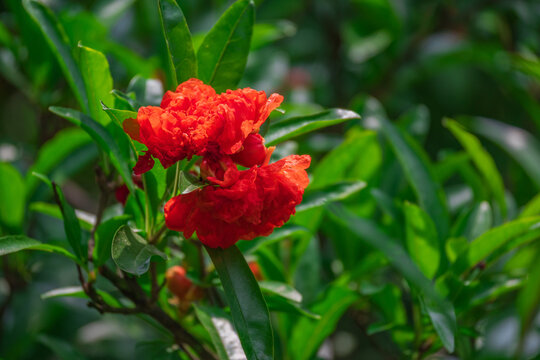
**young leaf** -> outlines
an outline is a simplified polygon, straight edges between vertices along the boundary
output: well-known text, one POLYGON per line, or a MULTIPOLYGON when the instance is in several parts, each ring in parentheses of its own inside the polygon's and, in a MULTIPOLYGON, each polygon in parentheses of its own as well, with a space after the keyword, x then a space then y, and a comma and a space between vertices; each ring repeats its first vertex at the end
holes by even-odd
POLYGON ((361 118, 357 113, 349 110, 339 109, 330 109, 312 115, 293 117, 279 121, 275 123, 271 123, 268 132, 265 136, 265 143, 267 146, 276 145, 297 136, 305 134, 315 130, 334 125, 350 120, 361 118))
POLYGON ((246 357, 239 338, 232 325, 229 315, 219 308, 212 307, 194 304, 195 313, 197 317, 209 334, 220 360, 227 360, 242 359, 246 357))
POLYGON ((0 197, 2 204, 0 207, 0 228, 3 228, 9 231, 19 232, 22 226, 25 210, 25 185, 21 175, 13 166, 7 163, 0 163, 0 197))
POLYGON ((155 255, 159 256, 165 260, 167 260, 167 256, 154 246, 149 244, 143 237, 133 232, 129 226, 123 225, 116 232, 112 241, 111 256, 119 268, 126 272, 140 276, 149 270, 151 257, 155 255))
POLYGON ((88 95, 89 115, 96 121, 106 127, 110 121, 109 117, 102 110, 101 101, 110 104, 114 101, 111 93, 113 86, 113 82, 109 68, 109 64, 104 54, 91 48, 79 44, 79 64, 86 91, 88 95))
POLYGON ((59 107, 50 107, 49 110, 54 113, 66 119, 85 130, 99 146, 110 158, 112 163, 122 177, 127 186, 132 193, 135 189, 131 174, 131 169, 129 169, 129 159, 124 158, 125 155, 120 148, 117 142, 102 125, 98 123, 91 118, 76 110, 59 107))
POLYGON ((233 323, 237 331, 244 350, 249 360, 255 359, 259 360, 268 359, 273 359, 274 350, 272 329, 268 309, 256 280, 243 256, 235 245, 226 249, 218 249, 206 248, 220 277, 231 312, 233 323))
POLYGON ((490 187, 496 200, 499 205, 504 217, 506 214, 507 207, 504 192, 504 185, 500 174, 496 167, 492 158, 486 150, 482 146, 479 140, 473 135, 464 130, 462 126, 455 121, 450 119, 445 119, 444 124, 454 135, 465 149, 481 173, 484 178, 486 185, 490 187))
POLYGON ((405 202, 404 208, 406 223, 406 243, 408 251, 411 257, 426 277, 431 279, 436 274, 440 261, 440 252, 437 232, 434 223, 422 209, 411 203, 405 202))
POLYGON ((23 4, 25 8, 32 17, 38 24, 59 64, 84 113, 88 113, 89 109, 89 103, 83 79, 69 45, 69 41, 62 27, 55 17, 51 10, 43 4, 34 0, 23 0, 23 4))
POLYGON ((203 82, 212 86, 219 92, 229 89, 235 88, 242 76, 246 65, 255 18, 254 9, 254 4, 252 0, 239 0, 231 5, 205 37, 197 53, 198 69, 198 76, 203 82))
POLYGON ((178 85, 180 83, 197 76, 197 62, 190 32, 184 15, 180 7, 175 0, 159 0, 158 5, 162 28, 164 35, 172 71, 174 79, 178 85))
POLYGON ((518 218, 522 218, 540 214, 540 193, 539 193, 525 205, 518 218))
POLYGON ((0 237, 0 256, 24 250, 36 250, 48 252, 52 252, 57 253, 63 255, 80 264, 82 263, 71 253, 65 249, 61 247, 49 244, 45 244, 33 239, 27 237, 23 235, 7 235, 9 236, 0 237))

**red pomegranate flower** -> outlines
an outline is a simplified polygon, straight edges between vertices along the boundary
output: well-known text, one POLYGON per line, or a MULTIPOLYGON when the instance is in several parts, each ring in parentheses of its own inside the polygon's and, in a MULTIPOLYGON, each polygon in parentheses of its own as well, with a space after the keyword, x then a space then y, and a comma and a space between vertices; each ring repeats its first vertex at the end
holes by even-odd
POLYGON ((301 202, 303 193, 309 182, 305 169, 309 167, 311 159, 308 155, 291 155, 272 164, 256 167, 243 171, 237 171, 235 180, 221 186, 210 185, 187 194, 177 196, 168 201, 165 206, 165 216, 167 228, 183 232, 185 236, 190 237, 195 231, 200 240, 206 245, 213 248, 226 248, 231 246, 241 239, 250 240, 258 236, 268 236, 274 228, 282 226, 295 212, 295 206, 301 202))
POLYGON ((153 158, 157 158, 165 168, 185 158, 189 159, 195 155, 205 156, 210 155, 231 155, 241 151, 249 134, 255 134, 271 112, 281 104, 283 97, 276 93, 267 98, 265 92, 247 88, 216 94, 213 88, 196 79, 191 79, 179 85, 175 92, 168 91, 163 97, 160 107, 150 106, 142 107, 138 110, 137 119, 126 119, 123 124, 124 129, 132 139, 146 145, 149 151, 140 157, 134 170, 137 175, 152 169, 154 162, 153 158))

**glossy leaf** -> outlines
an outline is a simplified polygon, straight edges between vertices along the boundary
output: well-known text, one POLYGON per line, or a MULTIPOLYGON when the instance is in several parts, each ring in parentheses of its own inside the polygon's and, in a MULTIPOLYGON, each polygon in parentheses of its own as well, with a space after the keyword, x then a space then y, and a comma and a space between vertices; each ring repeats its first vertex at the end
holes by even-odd
POLYGON ((190 32, 184 15, 176 0, 159 0, 158 5, 161 21, 162 29, 164 34, 173 76, 177 84, 181 83, 191 78, 196 77, 197 73, 197 62, 190 32))
POLYGON ((229 315, 219 308, 212 307, 201 305, 194 305, 195 313, 197 317, 209 334, 220 360, 238 359, 245 358, 245 354, 237 334, 234 329, 229 315))
POLYGON ((75 60, 66 35, 62 27, 50 9, 40 2, 33 0, 23 0, 23 5, 28 12, 37 23, 42 31, 66 78, 71 88, 78 100, 83 112, 87 113, 89 110, 89 102, 84 83, 83 78, 75 60))
POLYGON ((94 266, 98 267, 104 264, 107 260, 111 258, 111 249, 113 240, 116 233, 119 228, 127 223, 131 216, 127 215, 120 215, 111 218, 101 223, 97 228, 95 236, 95 244, 93 256, 94 266))
POLYGON ((205 37, 197 53, 198 76, 203 82, 212 86, 219 92, 235 88, 242 77, 247 60, 255 18, 254 9, 254 3, 250 0, 239 0, 231 5, 205 37))
POLYGON ((445 125, 454 135, 465 149, 481 173, 484 179, 486 185, 490 187, 497 202, 501 208, 503 215, 505 215, 507 209, 504 192, 504 184, 492 158, 482 146, 479 140, 473 135, 464 130, 462 126, 455 121, 450 119, 445 119, 445 125))
POLYGON ((134 192, 134 185, 131 174, 131 170, 128 165, 128 159, 125 159, 123 154, 117 142, 107 131, 103 126, 84 114, 72 109, 57 107, 51 107, 50 111, 68 120, 74 124, 84 129, 107 155, 110 157, 112 163, 119 173, 130 190, 130 192, 134 192))
POLYGON ((96 121, 105 126, 110 122, 109 117, 102 110, 101 101, 109 104, 113 102, 113 97, 111 93, 113 86, 113 82, 109 68, 109 64, 104 54, 91 48, 79 44, 79 64, 82 76, 88 97, 89 115, 96 121))
POLYGON ((275 243, 286 238, 291 238, 299 235, 308 233, 308 231, 305 227, 288 224, 285 224, 284 226, 274 229, 271 235, 259 237, 249 241, 242 241, 237 243, 238 248, 244 253, 247 254, 257 251, 261 246, 265 246, 270 244, 275 243))
POLYGON ((27 237, 23 235, 10 235, 6 236, 0 237, 0 256, 24 250, 35 250, 47 252, 52 252, 60 254, 65 256, 78 263, 80 263, 78 259, 71 253, 62 247, 49 244, 45 244, 31 238, 27 237))
POLYGON ((413 260, 427 278, 433 278, 436 273, 440 263, 440 257, 438 237, 434 223, 424 211, 416 205, 406 202, 404 206, 404 210, 406 222, 406 243, 409 254, 413 260))
POLYGON ((271 123, 268 131, 265 137, 265 144, 268 146, 275 145, 295 137, 323 128, 341 123, 346 121, 361 118, 358 114, 350 110, 338 109, 330 109, 312 115, 293 117, 285 119, 275 123, 271 123))
POLYGON ((8 163, 0 163, 0 197, 2 205, 0 207, 0 228, 4 228, 6 231, 20 231, 25 213, 25 185, 22 177, 18 170, 8 163))
POLYGON ((336 201, 343 200, 357 193, 366 187, 366 183, 362 181, 355 181, 353 182, 341 182, 320 188, 306 191, 302 201, 296 208, 296 212, 299 213, 308 210, 324 206, 329 203, 336 201))
POLYGON ((257 359, 273 359, 274 355, 273 334, 268 309, 256 280, 253 275, 243 256, 235 245, 226 249, 218 249, 206 248, 215 266, 224 289, 227 302, 230 308, 233 321, 248 360, 257 359))
POLYGON ((149 270, 150 262, 152 256, 158 256, 167 261, 167 256, 154 246, 149 244, 143 237, 132 231, 130 227, 126 225, 122 225, 116 232, 112 241, 111 256, 119 268, 126 272, 140 276, 149 270))

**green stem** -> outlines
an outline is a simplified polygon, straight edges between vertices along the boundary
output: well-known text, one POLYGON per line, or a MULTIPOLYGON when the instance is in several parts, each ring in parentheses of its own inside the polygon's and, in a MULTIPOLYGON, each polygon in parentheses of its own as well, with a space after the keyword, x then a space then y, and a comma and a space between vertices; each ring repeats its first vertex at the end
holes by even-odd
POLYGON ((176 165, 176 169, 174 182, 173 189, 171 196, 172 197, 176 196, 176 194, 178 190, 179 181, 180 173, 180 162, 177 162, 176 165))
POLYGON ((146 174, 143 174, 142 178, 145 197, 145 230, 147 234, 147 238, 151 238, 152 237, 151 230, 152 230, 150 224, 150 210, 149 206, 150 200, 148 194, 148 190, 146 178, 146 174))

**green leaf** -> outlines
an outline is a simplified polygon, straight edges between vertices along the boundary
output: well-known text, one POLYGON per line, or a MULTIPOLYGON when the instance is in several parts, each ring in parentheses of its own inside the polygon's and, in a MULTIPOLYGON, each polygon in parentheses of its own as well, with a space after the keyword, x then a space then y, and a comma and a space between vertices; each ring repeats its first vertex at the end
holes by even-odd
POLYGON ((124 120, 129 119, 136 119, 137 117, 137 113, 136 111, 126 110, 114 109, 107 107, 102 101, 101 105, 102 109, 110 118, 110 119, 122 127, 124 120))
POLYGON ((302 302, 302 295, 295 289, 291 286, 285 283, 274 281, 260 281, 259 284, 260 287, 263 292, 267 292, 281 296, 287 299, 298 303, 302 302))
MULTIPOLYGON (((58 204, 54 204, 42 202, 34 202, 30 204, 29 209, 31 211, 37 212, 59 219, 63 219, 61 210, 58 204)), ((93 227, 93 223, 95 222, 95 217, 91 214, 86 213, 79 210, 75 210, 76 215, 81 225, 81 228, 87 231, 91 231, 93 227)))
POLYGON ((316 166, 312 171, 312 179, 310 182, 310 187, 318 187, 331 184, 341 180, 362 180, 367 181, 369 177, 379 169, 382 157, 381 151, 377 137, 377 133, 373 131, 360 130, 358 127, 354 127, 346 133, 344 141, 338 146, 332 149, 323 159, 318 162, 316 166))
POLYGON ((2 205, 0 207, 0 227, 4 228, 9 231, 18 232, 21 230, 25 212, 25 185, 21 175, 13 166, 7 163, 0 163, 0 197, 2 205))
MULTIPOLYGON (((540 306, 540 262, 535 260, 528 272, 528 278, 526 284, 518 295, 517 304, 519 314, 521 322, 521 336, 524 337, 534 321, 540 306)), ((540 254, 540 248, 537 249, 537 259, 540 254)))
POLYGON ((421 298, 430 310, 430 317, 440 338, 449 352, 453 352, 455 343, 454 341, 457 328, 454 309, 451 303, 441 297, 429 279, 425 277, 401 246, 397 245, 398 241, 390 238, 382 232, 369 220, 358 217, 353 214, 340 204, 335 203, 328 206, 329 213, 336 221, 341 223, 369 245, 383 253, 394 267, 412 284, 419 290, 421 298), (439 316, 444 316, 442 321, 439 316), (447 335, 451 333, 452 337, 447 335))
POLYGON ((206 248, 214 264, 222 283, 227 301, 230 308, 234 325, 237 331, 244 350, 248 359, 273 359, 274 355, 273 334, 268 309, 256 280, 243 256, 235 245, 226 249, 218 249, 206 248))
POLYGON ((159 0, 158 5, 162 28, 164 35, 172 71, 175 80, 177 84, 181 83, 191 78, 197 77, 197 62, 190 32, 184 15, 180 7, 175 0, 159 0))
POLYGON ((79 43, 79 64, 88 97, 89 115, 96 121, 105 126, 110 122, 109 118, 102 110, 101 102, 109 103, 113 103, 113 97, 111 93, 113 86, 113 82, 109 68, 109 64, 104 54, 91 48, 84 46, 79 43))
POLYGON ((45 244, 33 239, 23 235, 10 235, 8 236, 0 237, 0 256, 24 250, 35 250, 48 252, 52 252, 63 255, 80 264, 80 261, 71 253, 65 249, 61 247, 49 244, 45 244))
POLYGON ((120 226, 125 225, 131 217, 130 215, 120 215, 111 218, 101 223, 96 230, 95 239, 95 244, 93 256, 94 266, 98 267, 104 264, 111 256, 111 250, 113 239, 120 226))
POLYGON ((490 119, 478 117, 460 117, 458 121, 473 132, 490 140, 502 148, 519 163, 539 188, 540 186, 540 168, 538 165, 540 162, 540 142, 530 133, 520 128, 505 123, 490 119))
POLYGON ((312 115, 293 117, 279 121, 275 123, 271 123, 268 132, 265 136, 265 142, 267 146, 275 145, 297 136, 301 135, 323 128, 341 123, 346 121, 361 118, 358 114, 350 110, 338 109, 330 109, 312 115))
POLYGON ((277 242, 286 238, 291 238, 299 235, 300 234, 305 234, 310 231, 304 227, 295 225, 286 224, 281 227, 274 230, 271 235, 258 237, 252 240, 248 241, 242 241, 237 243, 238 248, 245 254, 249 254, 254 252, 262 246, 265 246, 277 242))
POLYGON ((539 232, 540 222, 540 217, 536 216, 512 221, 498 227, 492 229, 486 232, 472 242, 463 252, 459 254, 451 269, 454 274, 459 275, 470 269, 497 250, 514 239, 531 232, 539 232))
POLYGON ((321 318, 317 320, 310 319, 305 317, 298 320, 293 329, 289 342, 290 358, 297 360, 307 360, 313 358, 322 343, 329 335, 333 333, 340 318, 349 307, 353 303, 357 300, 358 296, 355 292, 344 287, 333 285, 315 303, 310 310, 317 314, 321 314, 321 318))
POLYGON ((218 356, 222 360, 236 359, 245 358, 245 354, 241 346, 240 340, 231 323, 230 316, 219 308, 193 304, 196 316, 209 334, 218 356))
POLYGON ((54 113, 66 119, 85 130, 105 153, 110 157, 112 163, 122 177, 127 186, 132 193, 134 190, 134 184, 132 179, 131 170, 128 165, 129 159, 125 159, 123 154, 117 142, 102 125, 98 123, 91 118, 76 110, 58 107, 50 107, 49 110, 54 113))
POLYGON ((154 246, 149 244, 144 238, 136 233, 134 233, 130 227, 126 225, 122 225, 116 232, 112 241, 112 245, 111 254, 113 259, 119 268, 126 272, 140 276, 149 270, 151 257, 155 255, 159 256, 165 260, 167 260, 167 256, 154 246))
POLYGON ((401 132, 387 119, 380 105, 373 99, 368 99, 368 105, 372 107, 370 115, 366 115, 366 121, 370 120, 378 123, 382 131, 389 142, 400 164, 407 179, 415 193, 420 205, 434 222, 441 240, 447 235, 449 227, 449 218, 442 190, 439 184, 435 181, 429 161, 427 156, 419 146, 415 143, 413 139, 401 132))
POLYGON ((540 193, 539 193, 525 205, 518 218, 522 218, 531 216, 536 215, 540 215, 540 193))
POLYGON ((26 193, 28 200, 32 197, 40 181, 31 173, 36 172, 48 175, 66 159, 71 154, 92 143, 92 140, 88 134, 80 128, 73 127, 61 130, 51 139, 41 146, 37 159, 28 170, 26 177, 26 193))
POLYGON ((451 119, 445 119, 444 124, 454 135, 465 149, 470 156, 472 160, 483 176, 486 186, 490 187, 496 200, 499 205, 504 217, 506 214, 507 209, 504 192, 504 185, 500 174, 496 167, 492 158, 486 150, 482 146, 479 140, 473 135, 464 130, 460 124, 451 119))
POLYGON ((251 38, 255 19, 254 6, 252 0, 239 0, 231 5, 205 37, 197 53, 198 69, 198 76, 203 82, 212 86, 219 92, 235 88, 243 75, 249 52, 251 38))
POLYGON ((302 201, 296 208, 296 212, 299 213, 307 210, 324 206, 331 202, 343 200, 357 193, 366 187, 366 183, 362 181, 356 181, 352 182, 341 182, 320 188, 306 191, 302 201))
POLYGON ((59 288, 45 292, 40 296, 42 300, 50 299, 51 298, 65 297, 88 298, 81 286, 73 286, 67 287, 59 288))
POLYGON ((33 174, 51 187, 57 204, 60 208, 62 215, 66 237, 78 259, 82 260, 86 263, 88 255, 87 248, 87 242, 85 238, 83 242, 80 224, 73 207, 67 202, 61 188, 56 183, 52 182, 45 176, 41 174, 35 173, 33 174))
POLYGON ((88 114, 89 108, 89 103, 83 79, 73 55, 70 47, 68 38, 65 33, 64 30, 50 9, 40 2, 32 0, 23 0, 23 4, 26 10, 37 23, 57 60, 63 72, 83 111, 88 114))
POLYGON ((404 210, 406 222, 406 244, 410 256, 427 278, 433 278, 436 273, 440 263, 440 252, 437 232, 434 223, 424 211, 414 204, 406 202, 404 205, 404 210))

